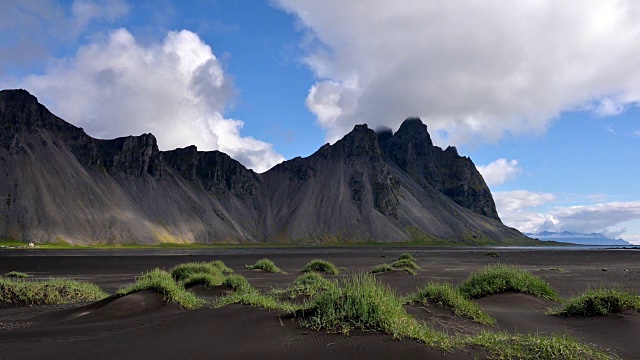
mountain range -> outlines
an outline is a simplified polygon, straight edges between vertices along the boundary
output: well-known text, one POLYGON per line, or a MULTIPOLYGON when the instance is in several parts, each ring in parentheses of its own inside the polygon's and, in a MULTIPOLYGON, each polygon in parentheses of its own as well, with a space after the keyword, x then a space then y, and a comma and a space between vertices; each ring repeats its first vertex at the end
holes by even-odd
POLYGON ((25 90, 2 90, 0 96, 0 237, 37 242, 64 242, 73 244, 154 243, 310 243, 351 242, 494 243, 530 243, 534 241, 500 222, 490 190, 470 158, 459 156, 455 147, 444 149, 433 145, 426 126, 417 118, 407 118, 396 132, 386 131, 375 132, 366 125, 359 125, 333 145, 326 144, 309 157, 288 160, 259 175, 220 151, 200 151, 194 146, 161 152, 153 135, 130 136, 108 140, 96 139, 51 113, 25 90))

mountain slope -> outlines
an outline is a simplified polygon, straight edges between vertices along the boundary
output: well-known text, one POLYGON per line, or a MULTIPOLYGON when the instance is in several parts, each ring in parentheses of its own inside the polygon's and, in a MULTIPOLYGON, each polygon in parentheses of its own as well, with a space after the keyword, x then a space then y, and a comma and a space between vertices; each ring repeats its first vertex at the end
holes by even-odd
POLYGON ((36 242, 64 241, 77 244, 102 243, 219 242, 407 241, 411 240, 525 242, 530 239, 500 223, 490 192, 470 159, 458 156, 454 148, 443 150, 432 145, 426 126, 418 119, 408 119, 395 134, 378 134, 361 124, 334 145, 325 145, 310 157, 288 160, 262 174, 256 174, 220 151, 200 152, 194 146, 168 151, 160 151, 152 134, 105 140, 94 139, 78 128, 53 115, 25 90, 3 90, 0 95, 0 236, 36 242))

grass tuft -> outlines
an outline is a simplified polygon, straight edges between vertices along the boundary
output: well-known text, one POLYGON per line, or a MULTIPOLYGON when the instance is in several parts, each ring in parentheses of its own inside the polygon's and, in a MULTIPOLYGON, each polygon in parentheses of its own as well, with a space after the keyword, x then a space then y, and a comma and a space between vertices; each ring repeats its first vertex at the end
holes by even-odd
POLYGON ((419 269, 419 267, 416 263, 414 258, 411 254, 407 253, 402 253, 399 258, 395 260, 390 264, 382 264, 374 267, 371 273, 379 273, 396 270, 402 270, 412 275, 416 275, 415 269, 419 269))
POLYGON ((474 302, 466 298, 456 289, 449 284, 440 284, 431 282, 406 299, 410 302, 435 303, 439 306, 449 308, 458 316, 468 317, 479 323, 489 325, 494 324, 495 320, 486 313, 474 302))
POLYGON ((421 268, 414 262, 416 261, 405 259, 399 259, 394 261, 391 265, 395 268, 402 268, 417 269, 421 268))
POLYGON ((566 316, 570 316, 574 315, 583 316, 603 315, 611 313, 616 313, 625 310, 631 310, 640 311, 640 296, 625 291, 614 289, 589 289, 584 293, 565 301, 563 305, 560 309, 550 311, 549 315, 566 316))
POLYGON ((320 259, 316 259, 311 261, 302 268, 299 272, 320 272, 335 275, 339 274, 339 270, 335 265, 330 262, 320 259))
POLYGON ((251 265, 246 265, 246 269, 250 270, 259 269, 269 272, 274 273, 284 273, 281 269, 276 266, 272 261, 266 258, 257 261, 255 264, 251 265))
POLYGON ((415 263, 415 258, 409 253, 404 253, 400 255, 397 260, 407 260, 414 261, 415 263))
POLYGON ((222 285, 226 286, 230 288, 234 291, 238 291, 242 292, 252 287, 251 286, 247 279, 241 275, 233 274, 224 279, 222 285))
POLYGON ((223 269, 227 267, 222 262, 220 266, 213 263, 215 262, 192 262, 190 263, 186 263, 180 264, 174 267, 170 271, 172 277, 177 281, 182 281, 193 275, 197 274, 201 274, 222 275, 225 271, 223 269))
POLYGON ((233 273, 233 270, 227 266, 226 266, 224 262, 220 260, 216 260, 209 262, 213 267, 217 268, 224 274, 228 274, 233 273))
POLYGON ((388 264, 382 264, 374 267, 371 272, 372 274, 379 273, 396 270, 402 270, 412 275, 416 275, 416 272, 411 268, 407 267, 403 267, 397 268, 392 265, 388 264))
POLYGON ((232 304, 242 304, 264 308, 270 310, 275 310, 289 312, 294 312, 300 307, 286 302, 281 302, 273 296, 263 294, 251 286, 249 282, 243 276, 234 274, 229 276, 224 280, 223 285, 230 287, 234 292, 222 297, 214 302, 212 306, 217 308, 232 304))
POLYGON ((104 291, 94 284, 86 282, 67 279, 27 280, 19 278, 15 279, 11 278, 0 278, 0 303, 23 303, 29 305, 56 304, 95 301, 100 300, 108 296, 104 291))
POLYGON ((469 299, 474 299, 489 295, 511 291, 524 293, 550 300, 558 301, 559 298, 553 289, 542 279, 526 271, 514 266, 499 264, 490 265, 474 273, 457 288, 463 296, 469 299))
POLYGON ((313 272, 301 275, 285 289, 276 289, 270 292, 275 295, 283 294, 287 294, 290 298, 294 298, 299 295, 314 296, 325 291, 334 284, 334 283, 326 279, 318 273, 313 272))
POLYGON ((576 360, 591 360, 610 359, 613 357, 593 345, 580 343, 571 337, 560 335, 516 334, 504 332, 496 332, 482 331, 480 333, 459 339, 456 345, 460 347, 464 346, 483 347, 489 354, 491 359, 538 359, 551 360, 555 359, 576 360))
POLYGON ((397 294, 387 286, 382 284, 369 274, 362 274, 343 279, 318 296, 303 310, 298 312, 304 317, 301 321, 303 325, 317 330, 324 329, 331 332, 337 332, 348 334, 354 329, 381 331, 390 334, 395 338, 409 337, 420 340, 431 346, 445 349, 449 348, 450 338, 445 334, 437 332, 416 321, 413 317, 407 314, 403 307, 403 302, 397 294))
POLYGON ((135 283, 118 291, 117 293, 124 296, 136 292, 146 290, 154 290, 160 292, 164 295, 165 301, 171 301, 176 303, 186 309, 195 309, 204 305, 204 301, 192 293, 184 289, 184 287, 177 283, 170 273, 157 268, 144 274, 136 279, 135 283))
POLYGON ((10 278, 27 278, 31 277, 31 275, 24 273, 16 271, 12 271, 3 275, 5 276, 3 277, 10 278))
POLYGON ((199 284, 209 287, 221 286, 224 280, 224 276, 220 274, 197 273, 191 275, 178 283, 182 286, 187 287, 199 284))

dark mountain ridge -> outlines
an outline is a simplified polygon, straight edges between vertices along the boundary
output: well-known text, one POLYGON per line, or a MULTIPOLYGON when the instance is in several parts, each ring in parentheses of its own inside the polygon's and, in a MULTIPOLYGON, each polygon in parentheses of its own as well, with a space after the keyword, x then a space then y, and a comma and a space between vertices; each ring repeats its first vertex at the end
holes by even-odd
POLYGON ((377 133, 362 124, 333 145, 326 144, 310 157, 288 160, 259 175, 220 151, 198 151, 195 146, 160 152, 152 134, 105 140, 94 139, 78 128, 53 115, 25 90, 2 90, 0 97, 0 236, 36 242, 63 241, 76 244, 103 243, 150 243, 169 242, 188 243, 245 242, 412 241, 524 243, 531 240, 500 222, 490 191, 470 158, 459 156, 455 148, 442 149, 432 144, 426 125, 416 118, 407 119, 397 131, 377 133))

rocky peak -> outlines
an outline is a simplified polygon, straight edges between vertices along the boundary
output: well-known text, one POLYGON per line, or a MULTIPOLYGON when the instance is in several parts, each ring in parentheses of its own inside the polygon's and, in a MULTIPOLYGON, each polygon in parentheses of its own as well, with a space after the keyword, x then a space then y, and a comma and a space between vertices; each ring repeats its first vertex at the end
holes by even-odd
POLYGON ((412 175, 423 177, 426 170, 428 172, 434 170, 429 168, 434 156, 434 147, 426 126, 422 122, 419 118, 407 118, 401 125, 397 132, 389 139, 385 142, 384 147, 385 153, 388 158, 402 169, 412 175))
POLYGON ((63 133, 75 133, 82 132, 82 129, 76 127, 68 123, 49 112, 47 108, 39 103, 36 97, 25 90, 19 89, 15 90, 4 90, 0 91, 0 141, 5 140, 22 131, 31 131, 35 128, 38 127, 63 133))
POLYGON ((151 134, 143 134, 139 136, 130 136, 118 138, 110 140, 94 140, 99 157, 98 164, 104 167, 110 174, 123 173, 130 175, 137 176, 151 175, 152 176, 161 176, 162 160, 155 136, 151 134))
POLYGON ((176 149, 171 151, 166 151, 162 153, 165 164, 175 170, 183 177, 188 180, 199 183, 207 190, 217 194, 231 193, 237 197, 242 198, 253 195, 256 191, 255 187, 257 186, 259 181, 256 174, 226 154, 219 151, 198 151, 194 145, 189 147, 176 149))
POLYGON ((359 157, 364 156, 368 157, 375 156, 381 156, 382 152, 377 140, 377 134, 365 124, 361 125, 356 125, 353 130, 332 146, 332 149, 335 149, 336 153, 345 157, 359 157))
POLYGON ((408 118, 402 124, 397 132, 383 144, 386 157, 418 182, 426 182, 447 196, 460 205, 482 215, 495 219, 499 219, 491 193, 475 166, 469 158, 459 156, 456 147, 450 146, 444 151, 433 144, 425 124, 418 118, 408 118))

